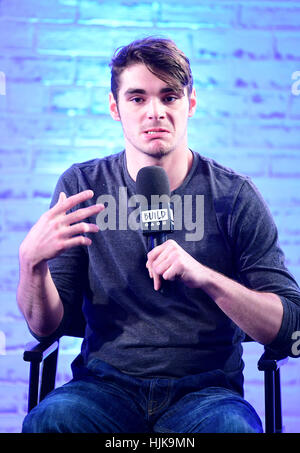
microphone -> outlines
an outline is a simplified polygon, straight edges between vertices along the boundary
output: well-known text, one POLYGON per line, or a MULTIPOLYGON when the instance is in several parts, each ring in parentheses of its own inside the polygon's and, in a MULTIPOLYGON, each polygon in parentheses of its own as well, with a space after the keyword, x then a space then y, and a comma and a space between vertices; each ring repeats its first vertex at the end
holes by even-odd
MULTIPOLYGON (((137 175, 136 184, 136 191, 138 195, 143 195, 145 203, 141 203, 140 210, 141 225, 143 233, 148 239, 148 251, 161 244, 167 240, 167 234, 174 232, 174 223, 173 212, 170 205, 170 189, 168 177, 164 169, 157 166, 148 166, 140 169, 137 175)), ((163 280, 159 292, 166 296, 172 294, 171 282, 163 280)))
POLYGON ((138 195, 144 195, 146 203, 141 203, 140 211, 141 223, 143 234, 148 237, 148 251, 152 250, 156 246, 161 244, 167 240, 167 234, 173 232, 174 228, 174 223, 173 212, 170 205, 170 188, 167 174, 164 169, 158 166, 148 166, 140 169, 137 175, 136 184, 136 191, 138 195))

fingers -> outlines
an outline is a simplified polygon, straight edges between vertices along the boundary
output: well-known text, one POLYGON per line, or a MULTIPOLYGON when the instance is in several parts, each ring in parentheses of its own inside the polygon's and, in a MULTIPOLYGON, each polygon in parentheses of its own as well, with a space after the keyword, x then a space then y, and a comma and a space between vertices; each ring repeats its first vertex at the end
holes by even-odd
POLYGON ((146 264, 146 266, 148 270, 150 278, 154 280, 153 281, 154 288, 156 291, 160 289, 161 285, 161 279, 160 275, 155 272, 152 268, 152 267, 148 261, 146 264))
POLYGON ((59 254, 68 249, 72 247, 81 246, 89 246, 93 243, 91 239, 84 234, 89 233, 95 233, 99 232, 99 227, 95 224, 80 222, 82 223, 75 224, 71 226, 65 226, 61 227, 57 234, 55 235, 54 240, 52 244, 52 249, 56 249, 53 244, 56 244, 57 251, 59 254))
POLYGON ((83 222, 81 221, 98 213, 104 209, 104 205, 98 204, 75 210, 75 211, 68 214, 65 213, 80 203, 81 203, 93 197, 95 193, 91 190, 86 190, 68 198, 64 192, 60 192, 56 205, 46 213, 46 222, 50 229, 50 234, 55 232, 55 239, 57 242, 57 248, 59 253, 69 248, 77 246, 89 246, 92 242, 90 238, 84 235, 87 233, 96 233, 99 231, 99 227, 95 223, 83 222))
POLYGON ((37 264, 43 261, 51 259, 59 255, 69 248, 77 246, 89 246, 92 242, 88 233, 97 233, 100 229, 95 223, 83 222, 82 220, 99 212, 104 209, 104 205, 94 205, 81 209, 74 213, 66 214, 66 211, 80 203, 91 198, 94 194, 92 190, 87 190, 68 198, 64 192, 60 192, 56 205, 52 208, 43 214, 30 230, 23 243, 23 249, 32 263, 37 264))
POLYGON ((64 192, 60 192, 58 200, 55 206, 49 211, 49 215, 52 217, 60 216, 61 219, 60 222, 65 225, 70 225, 74 223, 80 222, 85 219, 93 215, 97 214, 104 209, 104 205, 100 204, 96 204, 88 207, 79 209, 66 215, 66 212, 80 203, 89 199, 94 196, 93 190, 87 190, 74 195, 67 198, 64 192))
POLYGON ((155 273, 153 275, 154 286, 154 290, 157 291, 161 288, 161 279, 160 275, 159 275, 155 273))
POLYGON ((90 199, 94 196, 94 192, 91 190, 86 190, 81 192, 80 192, 67 198, 64 192, 61 192, 59 196, 58 201, 53 207, 51 210, 54 214, 61 214, 65 213, 77 205, 90 199))
POLYGON ((91 239, 85 236, 77 236, 69 239, 64 242, 64 250, 74 247, 79 246, 90 246, 92 243, 91 239))
MULTIPOLYGON (((164 280, 179 280, 190 288, 201 288, 204 282, 207 281, 207 268, 189 254, 173 240, 168 240, 163 244, 153 249, 148 255, 147 267, 151 270, 154 279, 155 274, 161 275, 164 280)), ((153 283, 156 284, 157 280, 153 283)))
POLYGON ((67 199, 66 194, 64 192, 60 192, 59 196, 58 203, 62 203, 63 201, 67 199))
MULTIPOLYGON (((95 233, 99 232, 99 228, 95 223, 82 222, 82 220, 93 215, 98 213, 104 209, 104 205, 99 204, 91 206, 85 208, 79 209, 67 215, 59 215, 56 217, 60 218, 60 223, 62 227, 62 238, 64 238, 64 249, 70 248, 75 246, 84 245, 89 246, 92 242, 90 238, 83 236, 87 233, 95 233)), ((66 196, 63 192, 59 194, 58 204, 66 206, 65 200, 67 200, 66 196)), ((78 201, 78 197, 72 196, 73 198, 72 205, 78 201)), ((91 196, 87 192, 86 196, 91 196)))
POLYGON ((96 224, 92 224, 83 222, 79 223, 78 223, 66 228, 66 233, 69 237, 73 237, 73 236, 82 234, 87 233, 95 233, 99 232, 99 228, 96 224))
POLYGON ((148 269, 151 269, 152 273, 155 272, 162 276, 169 266, 170 267, 173 262, 172 257, 174 253, 174 249, 173 245, 170 240, 169 244, 168 241, 159 246, 155 247, 152 251, 148 253, 148 269))
POLYGON ((98 204, 96 205, 90 206, 85 208, 79 209, 74 212, 71 213, 66 216, 65 221, 66 224, 70 225, 74 223, 79 222, 93 215, 98 213, 102 210, 104 209, 104 205, 98 204))
POLYGON ((155 247, 152 251, 148 253, 148 260, 146 264, 147 270, 148 268, 150 278, 153 278, 153 282, 154 288, 157 292, 161 288, 162 278, 166 280, 169 279, 171 280, 175 278, 170 271, 172 267, 172 261, 171 254, 173 246, 171 242, 167 243, 167 242, 159 246, 155 247))

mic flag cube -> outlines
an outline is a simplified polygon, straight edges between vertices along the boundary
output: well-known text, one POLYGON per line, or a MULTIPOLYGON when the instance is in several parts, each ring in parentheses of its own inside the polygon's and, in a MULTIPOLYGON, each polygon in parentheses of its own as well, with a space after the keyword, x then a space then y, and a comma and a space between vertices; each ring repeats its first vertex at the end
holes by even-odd
POLYGON ((161 203, 155 204, 155 202, 150 205, 151 209, 143 210, 141 207, 141 224, 142 230, 145 235, 150 234, 154 232, 172 232, 174 229, 174 223, 173 212, 171 208, 170 203, 161 203))

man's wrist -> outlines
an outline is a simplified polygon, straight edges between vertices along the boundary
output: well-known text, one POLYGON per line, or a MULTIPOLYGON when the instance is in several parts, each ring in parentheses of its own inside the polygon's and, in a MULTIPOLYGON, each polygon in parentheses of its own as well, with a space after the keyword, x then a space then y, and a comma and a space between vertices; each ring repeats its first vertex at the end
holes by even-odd
POLYGON ((228 279, 225 276, 212 269, 200 264, 200 270, 199 287, 205 292, 213 299, 216 300, 223 293, 224 285, 224 279, 228 279))
POLYGON ((47 264, 47 260, 37 260, 32 252, 32 251, 28 253, 28 252, 21 244, 19 251, 19 253, 20 269, 26 272, 26 273, 35 274, 45 274, 47 270, 48 266, 47 264))

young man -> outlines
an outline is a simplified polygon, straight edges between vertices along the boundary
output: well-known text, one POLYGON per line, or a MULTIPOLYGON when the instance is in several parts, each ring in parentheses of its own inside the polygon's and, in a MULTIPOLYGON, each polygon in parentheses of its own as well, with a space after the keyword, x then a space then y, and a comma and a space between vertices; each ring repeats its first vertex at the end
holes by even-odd
POLYGON ((243 399, 242 354, 241 342, 245 333, 273 349, 291 354, 292 331, 299 330, 300 294, 298 286, 284 266, 283 254, 278 246, 276 228, 265 204, 250 180, 189 149, 187 135, 188 119, 195 113, 196 97, 188 59, 171 40, 148 38, 129 44, 117 52, 112 61, 112 90, 109 101, 112 118, 122 124, 126 150, 113 156, 74 165, 62 175, 57 185, 50 210, 44 214, 31 230, 20 247, 20 280, 18 290, 18 303, 33 334, 43 338, 60 333, 71 317, 73 305, 82 304, 87 323, 86 335, 82 347, 83 366, 74 369, 74 379, 49 395, 24 419, 23 432, 262 432, 261 423, 253 408, 243 399), (115 201, 116 212, 124 212, 124 203, 128 219, 133 210, 127 199, 136 194, 135 180, 139 169, 151 165, 161 166, 167 172, 173 196, 182 201, 187 194, 196 202, 189 206, 192 217, 204 222, 202 236, 191 241, 183 222, 168 241, 148 252, 145 238, 140 230, 126 228, 119 219, 111 229, 103 224, 104 206, 95 202, 108 195, 115 201), (173 289, 170 295, 159 292, 163 280, 170 280, 173 289), (200 217, 196 206, 197 196, 204 198, 204 218, 200 217), (126 189, 127 201, 120 194, 120 188, 126 189))

